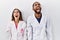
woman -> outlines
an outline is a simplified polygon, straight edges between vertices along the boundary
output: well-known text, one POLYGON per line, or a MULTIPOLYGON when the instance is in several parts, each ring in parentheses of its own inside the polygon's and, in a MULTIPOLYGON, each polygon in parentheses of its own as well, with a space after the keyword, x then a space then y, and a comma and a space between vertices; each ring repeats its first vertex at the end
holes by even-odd
POLYGON ((15 8, 12 13, 12 20, 9 24, 7 28, 7 32, 11 33, 10 34, 10 39, 8 40, 26 40, 26 23, 23 21, 21 11, 19 9, 15 8))

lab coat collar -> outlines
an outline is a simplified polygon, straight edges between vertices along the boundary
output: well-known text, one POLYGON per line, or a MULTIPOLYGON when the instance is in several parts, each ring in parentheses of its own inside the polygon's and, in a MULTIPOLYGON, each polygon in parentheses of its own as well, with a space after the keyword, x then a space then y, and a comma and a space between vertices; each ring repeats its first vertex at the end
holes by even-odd
POLYGON ((36 23, 41 24, 41 23, 43 19, 43 13, 40 21, 40 23, 38 22, 35 16, 35 14, 33 14, 33 17, 36 22, 36 23))

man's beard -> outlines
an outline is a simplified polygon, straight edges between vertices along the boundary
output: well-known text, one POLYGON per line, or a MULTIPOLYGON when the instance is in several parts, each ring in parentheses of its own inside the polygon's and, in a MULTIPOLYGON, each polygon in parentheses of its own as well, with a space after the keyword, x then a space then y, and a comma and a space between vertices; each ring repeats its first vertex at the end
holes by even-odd
POLYGON ((41 12, 41 10, 35 10, 34 9, 35 13, 40 14, 41 12))

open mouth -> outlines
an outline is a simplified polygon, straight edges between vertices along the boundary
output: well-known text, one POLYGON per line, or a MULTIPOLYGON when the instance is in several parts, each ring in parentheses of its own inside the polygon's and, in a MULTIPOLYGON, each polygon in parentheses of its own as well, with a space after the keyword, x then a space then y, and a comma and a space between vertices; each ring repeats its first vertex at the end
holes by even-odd
POLYGON ((36 10, 39 11, 41 10, 36 10))
POLYGON ((19 17, 17 16, 19 15, 15 16, 15 17, 19 17))
POLYGON ((35 10, 38 12, 40 12, 40 10, 35 10))

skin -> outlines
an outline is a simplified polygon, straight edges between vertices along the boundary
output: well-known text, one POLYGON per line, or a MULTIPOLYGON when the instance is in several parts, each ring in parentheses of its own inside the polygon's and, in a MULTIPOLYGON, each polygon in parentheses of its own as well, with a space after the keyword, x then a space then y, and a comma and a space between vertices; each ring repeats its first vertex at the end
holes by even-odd
POLYGON ((13 15, 14 15, 16 25, 18 25, 19 21, 19 15, 20 17, 18 10, 15 10, 13 15))
POLYGON ((38 2, 34 2, 33 5, 33 9, 35 13, 35 17, 38 18, 40 18, 42 16, 41 11, 41 4, 38 2))

